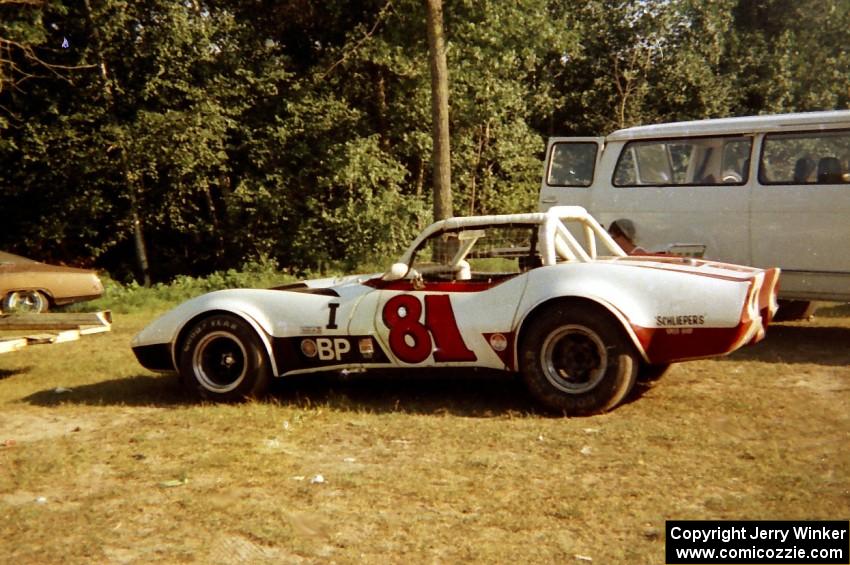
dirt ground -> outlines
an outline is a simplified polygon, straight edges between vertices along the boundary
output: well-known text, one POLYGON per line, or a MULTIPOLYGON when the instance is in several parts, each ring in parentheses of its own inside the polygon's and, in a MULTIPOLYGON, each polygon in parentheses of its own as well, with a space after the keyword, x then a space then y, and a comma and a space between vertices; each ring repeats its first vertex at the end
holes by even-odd
POLYGON ((471 373, 302 377, 276 386, 268 401, 229 406, 200 404, 183 397, 173 377, 153 375, 137 365, 127 345, 132 334, 149 321, 144 315, 119 318, 110 334, 8 354, 0 358, 0 562, 19 563, 313 563, 396 562, 663 563, 665 519, 848 519, 850 510, 850 315, 841 308, 825 311, 813 321, 773 325, 766 341, 725 358, 680 364, 657 382, 639 387, 626 404, 608 414, 586 418, 553 418, 540 413, 515 377, 471 373))

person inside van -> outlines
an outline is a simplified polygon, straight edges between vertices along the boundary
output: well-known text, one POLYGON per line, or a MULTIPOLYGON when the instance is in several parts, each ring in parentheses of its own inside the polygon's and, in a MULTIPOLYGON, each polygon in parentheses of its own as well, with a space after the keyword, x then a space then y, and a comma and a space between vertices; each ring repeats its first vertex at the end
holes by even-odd
POLYGON ((822 184, 837 184, 843 182, 841 163, 836 157, 829 156, 821 158, 818 164, 818 182, 822 184))
POLYGON ((814 174, 815 172, 815 161, 807 156, 798 159, 795 164, 794 175, 794 184, 800 184, 811 183, 815 182, 814 174))

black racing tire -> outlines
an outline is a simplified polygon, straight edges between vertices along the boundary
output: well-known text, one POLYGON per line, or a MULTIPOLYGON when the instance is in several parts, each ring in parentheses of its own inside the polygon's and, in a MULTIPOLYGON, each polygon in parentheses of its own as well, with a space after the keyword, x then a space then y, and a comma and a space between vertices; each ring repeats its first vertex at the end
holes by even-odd
POLYGON ((179 372, 183 386, 191 394, 216 402, 234 402, 262 396, 267 390, 271 371, 264 346, 256 332, 245 320, 230 314, 217 314, 198 321, 188 332, 179 347, 179 372))
POLYGON ((21 290, 9 292, 3 299, 1 311, 5 313, 36 314, 46 312, 49 306, 49 300, 43 293, 37 290, 21 290))
POLYGON ((641 361, 638 371, 637 380, 643 382, 651 382, 659 380, 663 376, 668 373, 673 364, 668 363, 658 364, 649 364, 641 361))
POLYGON ((628 395, 635 383, 639 363, 634 347, 617 320, 601 307, 593 307, 583 304, 559 303, 534 319, 523 337, 520 347, 520 368, 529 391, 548 410, 569 415, 588 415, 612 410, 628 395))

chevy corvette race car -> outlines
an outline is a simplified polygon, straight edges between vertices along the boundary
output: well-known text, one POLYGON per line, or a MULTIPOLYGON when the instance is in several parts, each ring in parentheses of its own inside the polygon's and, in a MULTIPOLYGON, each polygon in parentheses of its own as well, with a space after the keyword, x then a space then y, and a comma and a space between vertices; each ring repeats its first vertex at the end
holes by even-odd
POLYGON ((613 409, 630 391, 640 371, 657 373, 673 362, 726 354, 762 339, 775 310, 779 269, 760 269, 681 257, 628 256, 582 207, 554 207, 546 212, 446 219, 427 227, 387 273, 303 282, 272 289, 235 289, 214 292, 189 300, 156 320, 135 337, 131 346, 141 364, 152 371, 178 371, 185 386, 207 399, 229 401, 262 394, 271 378, 319 371, 427 367, 481 367, 521 372, 532 395, 548 409, 568 414, 587 414, 613 409))

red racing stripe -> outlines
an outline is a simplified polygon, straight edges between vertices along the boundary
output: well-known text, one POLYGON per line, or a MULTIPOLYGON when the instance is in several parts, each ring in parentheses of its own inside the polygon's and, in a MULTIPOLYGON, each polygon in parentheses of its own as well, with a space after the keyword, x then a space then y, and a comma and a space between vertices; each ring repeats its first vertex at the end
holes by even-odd
POLYGON ((420 287, 415 287, 413 281, 405 279, 396 281, 383 281, 379 279, 374 279, 366 281, 362 284, 381 290, 399 291, 408 292, 414 291, 423 292, 444 292, 448 293, 467 292, 481 292, 492 288, 514 277, 508 277, 499 279, 495 278, 487 281, 462 281, 426 282, 420 287))
POLYGON ((647 355, 649 362, 655 364, 673 362, 728 354, 745 344, 741 341, 750 330, 753 322, 742 322, 738 326, 730 328, 647 328, 639 326, 633 326, 634 331, 647 355))

